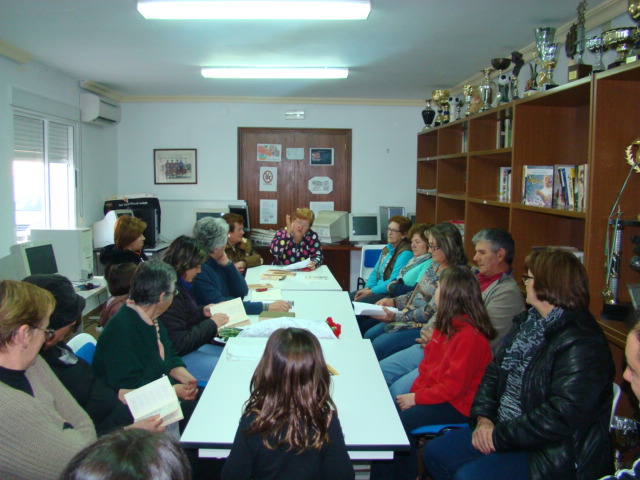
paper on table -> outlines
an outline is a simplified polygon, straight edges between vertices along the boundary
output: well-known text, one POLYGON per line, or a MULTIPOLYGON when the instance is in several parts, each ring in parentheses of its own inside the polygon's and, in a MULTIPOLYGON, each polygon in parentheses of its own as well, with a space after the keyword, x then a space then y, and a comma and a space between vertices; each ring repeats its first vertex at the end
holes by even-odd
POLYGON ((208 305, 212 316, 215 313, 225 313, 229 318, 229 322, 223 327, 240 326, 251 323, 247 315, 241 298, 234 298, 236 299, 208 305))
POLYGON ((124 396, 135 422, 136 421, 159 414, 163 421, 163 425, 169 425, 184 418, 177 395, 167 376, 163 375, 161 378, 148 384, 127 393, 124 396))
POLYGON ((306 259, 308 260, 303 260, 292 264, 279 266, 279 268, 286 270, 298 270, 306 268, 308 268, 311 261, 312 260, 306 259))
POLYGON ((251 301, 269 301, 282 300, 282 296, 281 289, 270 289, 266 291, 253 291, 251 297, 251 301))
MULTIPOLYGON (((355 315, 375 316, 379 316, 386 315, 381 305, 370 304, 362 302, 352 302, 354 307, 354 311, 355 315)), ((384 307, 390 311, 395 313, 398 312, 398 309, 394 307, 384 307)))

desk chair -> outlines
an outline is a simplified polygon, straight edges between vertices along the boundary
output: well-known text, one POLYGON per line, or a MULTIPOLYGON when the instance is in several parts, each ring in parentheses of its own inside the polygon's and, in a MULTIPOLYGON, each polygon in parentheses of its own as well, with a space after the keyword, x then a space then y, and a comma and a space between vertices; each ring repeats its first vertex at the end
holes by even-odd
POLYGON ((362 248, 360 274, 357 283, 357 290, 363 288, 381 254, 382 249, 387 245, 380 244, 376 245, 364 245, 362 248))
POLYGON ((92 364, 94 354, 96 347, 96 339, 91 335, 87 333, 81 333, 70 339, 67 344, 76 355, 86 361, 87 363, 92 364))

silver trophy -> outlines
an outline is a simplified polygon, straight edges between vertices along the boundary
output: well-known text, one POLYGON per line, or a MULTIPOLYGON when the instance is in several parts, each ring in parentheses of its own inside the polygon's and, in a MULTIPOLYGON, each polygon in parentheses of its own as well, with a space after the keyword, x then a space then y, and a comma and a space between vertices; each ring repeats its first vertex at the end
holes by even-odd
POLYGON ((551 27, 541 27, 534 30, 536 42, 536 50, 537 56, 536 60, 543 69, 538 75, 537 82, 539 90, 547 90, 556 86, 553 80, 553 70, 557 62, 558 44, 554 43, 555 33, 556 29, 551 27))
POLYGON ((490 74, 494 71, 493 68, 486 68, 481 70, 484 74, 484 78, 478 87, 479 91, 483 104, 480 111, 485 111, 490 109, 493 96, 493 92, 492 83, 490 79, 490 74))
POLYGON ((603 54, 608 48, 605 46, 601 36, 595 36, 587 40, 586 45, 587 50, 594 54, 596 63, 593 66, 592 72, 602 72, 606 69, 603 63, 603 54))

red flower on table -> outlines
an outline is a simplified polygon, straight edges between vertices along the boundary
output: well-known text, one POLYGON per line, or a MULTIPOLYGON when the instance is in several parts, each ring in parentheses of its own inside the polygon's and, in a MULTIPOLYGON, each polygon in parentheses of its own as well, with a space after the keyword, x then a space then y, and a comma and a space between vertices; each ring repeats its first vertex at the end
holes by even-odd
POLYGON ((329 326, 336 337, 337 338, 339 338, 341 333, 341 325, 333 321, 332 317, 327 317, 326 322, 329 326))

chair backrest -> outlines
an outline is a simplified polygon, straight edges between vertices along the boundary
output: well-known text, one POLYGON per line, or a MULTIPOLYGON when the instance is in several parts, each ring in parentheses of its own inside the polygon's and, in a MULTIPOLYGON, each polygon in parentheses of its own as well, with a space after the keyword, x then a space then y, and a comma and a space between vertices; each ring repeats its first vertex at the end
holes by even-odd
POLYGON ((91 335, 87 333, 81 333, 70 339, 67 344, 79 358, 81 358, 91 365, 94 356, 96 345, 96 339, 91 335))
POLYGON ((611 414, 610 419, 610 425, 612 424, 615 413, 616 408, 621 394, 621 390, 620 386, 615 383, 613 383, 613 398, 611 414))
POLYGON ((380 244, 374 245, 365 245, 362 247, 362 251, 360 273, 360 277, 366 281, 373 270, 373 268, 380 257, 381 251, 386 245, 380 244))

